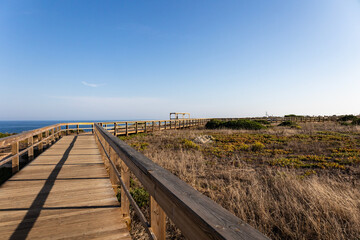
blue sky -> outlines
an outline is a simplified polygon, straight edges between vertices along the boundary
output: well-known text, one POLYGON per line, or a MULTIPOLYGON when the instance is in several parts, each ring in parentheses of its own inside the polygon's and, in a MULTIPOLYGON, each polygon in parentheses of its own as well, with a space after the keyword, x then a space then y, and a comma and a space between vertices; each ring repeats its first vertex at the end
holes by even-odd
POLYGON ((191 112, 194 117, 236 117, 274 115, 294 114, 325 115, 352 113, 360 114, 360 0, 251 0, 197 1, 191 0, 165 1, 80 1, 66 0, 60 1, 0 0, 0 120, 164 119, 168 118, 168 112, 179 111, 191 112))

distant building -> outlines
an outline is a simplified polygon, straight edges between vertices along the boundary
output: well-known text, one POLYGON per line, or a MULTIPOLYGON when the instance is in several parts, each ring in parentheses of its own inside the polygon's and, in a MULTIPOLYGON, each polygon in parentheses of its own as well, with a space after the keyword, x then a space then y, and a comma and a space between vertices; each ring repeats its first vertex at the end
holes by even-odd
POLYGON ((170 120, 185 119, 190 119, 190 113, 178 112, 173 112, 171 113, 170 114, 170 120))

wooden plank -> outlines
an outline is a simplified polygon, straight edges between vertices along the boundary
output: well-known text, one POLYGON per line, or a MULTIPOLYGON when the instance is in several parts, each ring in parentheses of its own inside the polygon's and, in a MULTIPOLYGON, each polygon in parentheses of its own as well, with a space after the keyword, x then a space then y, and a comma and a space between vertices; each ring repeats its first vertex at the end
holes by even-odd
POLYGON ((99 150, 92 135, 76 136, 67 136, 61 139, 11 178, 0 187, 0 230, 2 239, 85 239, 131 239, 118 202, 115 196, 107 173, 104 167, 99 150))

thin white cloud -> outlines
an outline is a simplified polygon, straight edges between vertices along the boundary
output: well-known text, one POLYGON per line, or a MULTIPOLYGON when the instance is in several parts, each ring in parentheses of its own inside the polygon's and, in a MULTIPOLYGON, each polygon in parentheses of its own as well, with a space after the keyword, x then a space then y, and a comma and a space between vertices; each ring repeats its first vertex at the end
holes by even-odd
POLYGON ((82 84, 86 86, 95 88, 105 85, 103 84, 99 84, 89 83, 85 81, 82 81, 82 84))

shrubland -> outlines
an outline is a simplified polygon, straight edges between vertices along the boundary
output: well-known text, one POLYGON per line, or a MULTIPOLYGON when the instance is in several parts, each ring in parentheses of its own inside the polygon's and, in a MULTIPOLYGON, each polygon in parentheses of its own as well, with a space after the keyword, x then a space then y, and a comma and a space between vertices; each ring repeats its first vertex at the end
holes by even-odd
MULTIPOLYGON (((155 162, 170 171, 181 179, 260 231, 272 239, 360 239, 360 128, 354 125, 346 126, 331 122, 325 123, 300 123, 301 128, 293 128, 289 126, 273 126, 256 130, 206 129, 173 130, 121 137, 125 141, 139 150, 155 162), (200 136, 211 136, 212 142, 202 143, 197 141, 200 136)), ((168 221, 168 237, 174 239, 182 238, 181 234, 172 223, 168 221)), ((132 190, 141 203, 148 197, 139 184, 133 186, 141 190, 132 190)), ((134 223, 135 239, 146 239, 146 234, 134 223)))

